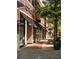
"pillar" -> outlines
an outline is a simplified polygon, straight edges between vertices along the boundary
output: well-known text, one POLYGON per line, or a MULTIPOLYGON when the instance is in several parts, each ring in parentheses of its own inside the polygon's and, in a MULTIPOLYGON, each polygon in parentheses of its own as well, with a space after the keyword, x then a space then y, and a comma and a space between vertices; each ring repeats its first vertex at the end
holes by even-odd
POLYGON ((25 19, 25 45, 27 45, 27 21, 25 19))

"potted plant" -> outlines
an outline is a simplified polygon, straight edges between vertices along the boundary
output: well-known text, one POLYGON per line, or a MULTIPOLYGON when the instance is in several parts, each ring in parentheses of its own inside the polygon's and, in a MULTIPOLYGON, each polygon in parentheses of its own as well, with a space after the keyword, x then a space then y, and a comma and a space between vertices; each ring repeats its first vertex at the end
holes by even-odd
POLYGON ((61 47, 61 41, 59 36, 54 42, 54 48, 55 50, 59 50, 61 47))

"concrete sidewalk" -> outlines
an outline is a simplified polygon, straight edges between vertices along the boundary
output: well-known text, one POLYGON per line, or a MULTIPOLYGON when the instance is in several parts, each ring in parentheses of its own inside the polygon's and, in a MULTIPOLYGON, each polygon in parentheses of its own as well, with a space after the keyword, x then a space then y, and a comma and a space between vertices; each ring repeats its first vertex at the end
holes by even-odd
POLYGON ((25 47, 30 48, 53 48, 53 44, 49 44, 41 43, 43 44, 38 43, 34 43, 32 44, 27 44, 27 46, 25 47))
POLYGON ((52 48, 46 48, 42 49, 36 48, 23 48, 23 49, 17 52, 17 59, 61 59, 61 50, 55 50, 52 48))

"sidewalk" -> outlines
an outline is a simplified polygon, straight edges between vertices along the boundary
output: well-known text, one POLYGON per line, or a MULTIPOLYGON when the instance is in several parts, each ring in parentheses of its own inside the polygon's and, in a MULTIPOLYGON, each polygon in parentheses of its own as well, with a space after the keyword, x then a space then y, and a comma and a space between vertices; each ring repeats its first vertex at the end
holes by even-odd
POLYGON ((53 48, 53 44, 49 44, 41 43, 43 44, 37 43, 32 43, 34 44, 29 44, 25 47, 30 48, 53 48))
POLYGON ((61 59, 61 50, 55 50, 52 48, 39 48, 41 49, 37 48, 25 48, 27 47, 24 48, 21 50, 17 52, 17 59, 61 59))

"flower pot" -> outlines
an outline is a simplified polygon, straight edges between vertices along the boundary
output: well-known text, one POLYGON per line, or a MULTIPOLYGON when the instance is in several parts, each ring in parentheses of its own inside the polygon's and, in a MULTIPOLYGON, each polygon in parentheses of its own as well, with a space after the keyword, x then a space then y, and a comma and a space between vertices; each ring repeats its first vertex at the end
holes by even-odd
POLYGON ((54 44, 54 48, 55 50, 59 50, 61 47, 61 43, 60 38, 57 38, 57 40, 55 40, 54 44))

